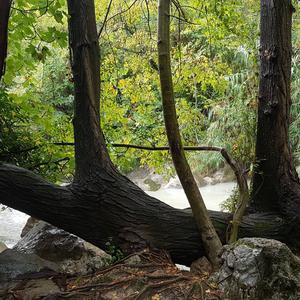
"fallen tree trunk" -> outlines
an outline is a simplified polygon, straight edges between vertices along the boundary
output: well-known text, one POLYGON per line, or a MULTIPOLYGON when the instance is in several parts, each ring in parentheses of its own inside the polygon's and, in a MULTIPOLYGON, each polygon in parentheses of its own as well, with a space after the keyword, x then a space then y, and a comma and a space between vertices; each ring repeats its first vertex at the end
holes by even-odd
MULTIPOLYGON (((190 209, 181 210, 173 208, 154 198, 149 196, 125 177, 118 174, 112 175, 100 169, 94 178, 83 186, 75 185, 64 187, 51 184, 29 171, 12 165, 0 164, 0 202, 37 218, 42 219, 54 225, 77 235, 101 248, 105 248, 105 244, 110 240, 121 248, 124 252, 129 253, 147 247, 158 248, 168 250, 174 262, 189 265, 192 261, 205 254, 201 239, 190 209)), ((294 247, 299 247, 299 234, 300 224, 286 221, 278 215, 265 213, 245 216, 240 226, 239 237, 260 237, 273 238, 285 242, 294 247)), ((210 216, 221 239, 224 244, 229 221, 232 219, 232 214, 210 211, 210 216)))

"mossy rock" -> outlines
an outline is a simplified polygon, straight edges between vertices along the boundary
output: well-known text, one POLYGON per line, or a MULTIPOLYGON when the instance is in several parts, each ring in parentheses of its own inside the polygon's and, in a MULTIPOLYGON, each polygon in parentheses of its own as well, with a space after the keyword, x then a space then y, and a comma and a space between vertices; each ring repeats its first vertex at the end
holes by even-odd
POLYGON ((275 240, 259 238, 244 238, 231 245, 224 246, 222 256, 222 265, 219 271, 213 275, 212 279, 216 282, 221 282, 220 286, 231 300, 280 300, 285 299, 289 300, 300 299, 300 259, 292 253, 290 249, 284 244, 275 240))

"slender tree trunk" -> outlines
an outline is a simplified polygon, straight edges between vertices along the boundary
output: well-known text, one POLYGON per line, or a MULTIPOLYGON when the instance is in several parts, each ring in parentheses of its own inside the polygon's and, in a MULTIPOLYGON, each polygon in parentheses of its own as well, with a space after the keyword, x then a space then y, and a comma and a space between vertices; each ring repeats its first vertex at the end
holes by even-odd
POLYGON ((286 214, 291 217, 298 217, 300 206, 300 191, 299 180, 293 162, 288 140, 289 115, 291 103, 290 87, 291 57, 291 21, 293 8, 290 0, 261 0, 261 18, 260 59, 261 63, 260 70, 260 77, 256 153, 256 166, 253 181, 252 206, 258 211, 274 211, 286 214))
POLYGON ((5 62, 7 54, 7 43, 8 29, 9 15, 11 4, 11 0, 1 0, 0 3, 0 81, 5 70, 5 62))
POLYGON ((159 0, 158 11, 158 44, 159 68, 162 96, 163 107, 166 130, 173 162, 177 173, 190 205, 199 230, 200 230, 202 240, 208 257, 212 264, 213 264, 216 269, 218 265, 218 255, 222 245, 210 219, 202 197, 185 156, 184 150, 182 145, 176 113, 173 88, 171 68, 170 49, 170 0, 159 0))

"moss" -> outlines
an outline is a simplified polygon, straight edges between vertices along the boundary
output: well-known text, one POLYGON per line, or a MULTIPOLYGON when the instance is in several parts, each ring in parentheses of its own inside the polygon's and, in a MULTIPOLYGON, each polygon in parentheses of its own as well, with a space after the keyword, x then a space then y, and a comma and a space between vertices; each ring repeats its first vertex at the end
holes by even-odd
POLYGON ((258 248, 256 247, 258 246, 253 243, 249 241, 245 241, 244 239, 239 239, 241 240, 237 240, 233 245, 234 248, 241 245, 245 246, 252 249, 258 248))
POLYGON ((156 191, 160 189, 161 185, 162 184, 157 183, 151 179, 147 178, 149 179, 145 179, 144 182, 144 183, 148 185, 151 191, 156 191))

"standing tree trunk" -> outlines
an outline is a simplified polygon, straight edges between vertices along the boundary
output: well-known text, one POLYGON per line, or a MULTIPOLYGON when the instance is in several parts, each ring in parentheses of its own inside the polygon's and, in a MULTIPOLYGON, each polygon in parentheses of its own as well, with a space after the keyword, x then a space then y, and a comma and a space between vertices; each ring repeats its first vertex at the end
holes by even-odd
POLYGON ((256 166, 253 180, 252 205, 257 211, 274 211, 282 213, 290 217, 298 217, 300 208, 300 191, 299 180, 293 162, 288 140, 289 115, 291 103, 290 87, 291 57, 291 22, 292 14, 294 9, 290 0, 261 0, 261 18, 260 59, 261 63, 260 70, 260 77, 257 132, 256 151, 256 166))
POLYGON ((11 0, 1 0, 0 3, 0 81, 5 70, 5 61, 7 54, 7 43, 8 29, 9 15, 11 4, 11 0))
POLYGON ((208 258, 216 269, 218 266, 218 255, 222 245, 210 219, 202 197, 185 156, 184 150, 182 145, 179 128, 177 120, 175 104, 171 69, 170 46, 170 0, 159 0, 158 11, 158 45, 159 67, 164 117, 167 135, 170 147, 170 150, 175 168, 183 188, 190 204, 196 223, 201 234, 202 241, 208 258))
POLYGON ((75 161, 76 165, 74 183, 79 184, 89 181, 91 176, 98 170, 102 168, 109 170, 114 169, 107 152, 103 135, 100 126, 100 115, 99 111, 100 107, 100 55, 96 25, 94 0, 80 0, 76 1, 68 0, 69 22, 69 41, 71 52, 71 62, 74 80, 75 97, 74 104, 74 117, 73 121, 74 129, 75 151, 75 161))

